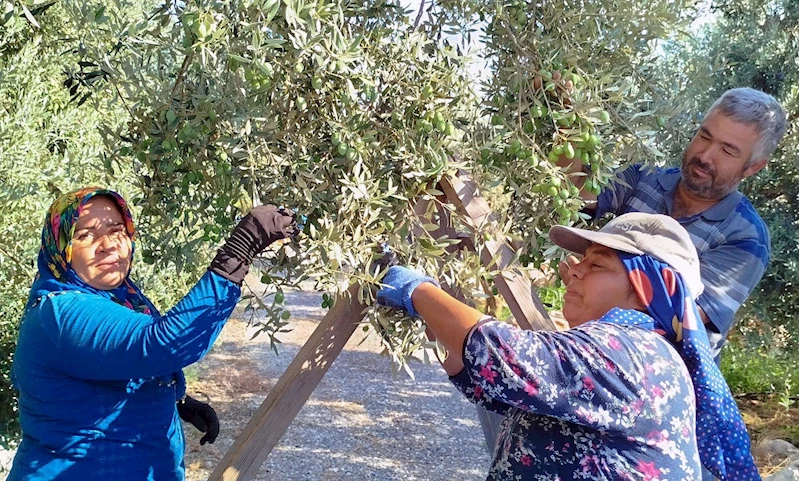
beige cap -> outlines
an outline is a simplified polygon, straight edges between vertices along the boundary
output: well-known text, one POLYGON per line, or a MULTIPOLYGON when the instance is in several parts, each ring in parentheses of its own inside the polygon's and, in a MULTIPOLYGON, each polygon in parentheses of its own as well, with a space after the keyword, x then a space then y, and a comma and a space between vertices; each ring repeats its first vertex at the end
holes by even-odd
POLYGON ((592 231, 571 227, 555 226, 550 229, 549 236, 552 242, 565 249, 582 255, 593 242, 619 251, 639 255, 646 254, 671 266, 680 274, 694 297, 698 297, 705 290, 701 279, 698 255, 687 231, 675 220, 667 215, 638 213, 628 213, 613 219, 598 231, 592 231))

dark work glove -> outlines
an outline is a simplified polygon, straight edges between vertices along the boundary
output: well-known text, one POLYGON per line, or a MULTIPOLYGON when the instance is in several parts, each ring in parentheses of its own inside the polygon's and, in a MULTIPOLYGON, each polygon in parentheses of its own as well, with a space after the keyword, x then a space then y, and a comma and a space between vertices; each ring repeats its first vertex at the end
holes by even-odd
POLYGON ((188 396, 182 400, 177 402, 177 406, 178 412, 181 419, 194 425, 197 429, 205 434, 200 440, 200 445, 204 445, 207 442, 213 444, 219 433, 219 421, 216 412, 209 404, 201 402, 188 396))
POLYGON ((209 266, 210 270, 240 285, 248 271, 254 257, 274 241, 297 235, 299 231, 296 222, 294 212, 288 209, 278 208, 272 205, 257 206, 242 219, 234 229, 226 242, 219 250, 209 266))

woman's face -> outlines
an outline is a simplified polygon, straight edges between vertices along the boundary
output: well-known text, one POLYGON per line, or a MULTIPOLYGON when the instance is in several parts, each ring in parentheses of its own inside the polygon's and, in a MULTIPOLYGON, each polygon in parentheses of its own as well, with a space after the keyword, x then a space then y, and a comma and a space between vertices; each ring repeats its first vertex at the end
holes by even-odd
POLYGON ((132 244, 126 230, 123 217, 115 201, 105 196, 95 196, 88 200, 84 205, 77 222, 72 240, 72 251, 71 266, 80 278, 92 287, 102 290, 112 290, 122 284, 130 269, 132 244))
POLYGON ((634 291, 623 263, 614 250, 594 243, 587 250, 582 260, 575 266, 571 268, 569 273, 571 279, 564 297, 563 315, 571 327, 575 327, 589 321, 598 319, 614 307, 626 309, 645 310, 645 306, 634 291))

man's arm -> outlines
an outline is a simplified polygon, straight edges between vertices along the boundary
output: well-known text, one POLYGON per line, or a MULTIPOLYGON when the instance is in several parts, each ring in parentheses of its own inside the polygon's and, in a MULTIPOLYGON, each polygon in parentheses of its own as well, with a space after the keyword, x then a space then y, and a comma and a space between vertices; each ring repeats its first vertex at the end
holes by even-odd
POLYGON ((572 159, 568 159, 565 155, 561 155, 556 165, 564 170, 574 185, 580 189, 580 197, 586 204, 584 210, 592 213, 596 208, 598 195, 585 188, 587 175, 590 171, 590 167, 583 164, 581 160, 576 157, 572 159))
POLYGON ((572 183, 580 189, 580 196, 586 203, 584 211, 596 219, 601 217, 607 213, 620 214, 625 213, 625 206, 636 191, 642 172, 642 164, 632 164, 616 174, 615 179, 608 182, 598 196, 585 188, 587 168, 577 159, 568 159, 561 157, 557 164, 568 174, 572 183))
POLYGON ((759 239, 750 238, 734 240, 708 250, 701 255, 700 260, 701 277, 706 289, 697 300, 703 320, 706 324, 710 322, 725 340, 732 326, 735 314, 752 292, 764 274, 769 256, 768 239, 759 239))

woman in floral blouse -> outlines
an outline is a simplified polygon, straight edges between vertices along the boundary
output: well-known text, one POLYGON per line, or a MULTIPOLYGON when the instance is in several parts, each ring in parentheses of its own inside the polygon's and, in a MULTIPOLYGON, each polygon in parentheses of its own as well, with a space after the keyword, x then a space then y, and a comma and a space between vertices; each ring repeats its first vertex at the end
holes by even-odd
POLYGON ((400 266, 390 268, 377 298, 382 303, 421 317, 450 354, 443 364, 456 387, 473 402, 504 416, 488 480, 701 480, 701 462, 720 479, 740 481, 760 479, 752 458, 748 434, 729 390, 711 356, 706 334, 692 300, 702 292, 697 255, 687 232, 672 218, 661 215, 633 213, 618 217, 596 232, 558 226, 549 231, 553 242, 585 257, 572 271, 562 311, 571 328, 564 332, 525 331, 484 315, 443 292, 434 279, 400 266))

